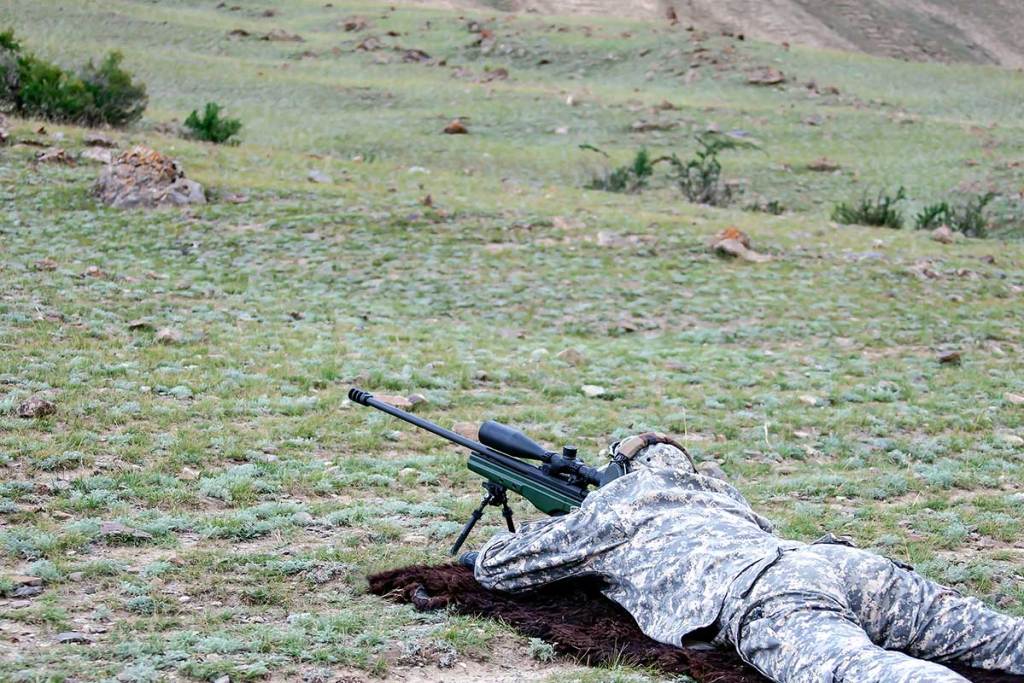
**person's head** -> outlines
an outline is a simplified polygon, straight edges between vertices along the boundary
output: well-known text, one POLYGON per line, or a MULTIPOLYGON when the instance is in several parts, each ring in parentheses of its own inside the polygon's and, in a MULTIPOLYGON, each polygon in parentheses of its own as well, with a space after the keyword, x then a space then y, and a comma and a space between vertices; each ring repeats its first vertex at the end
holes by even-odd
POLYGON ((613 444, 611 448, 613 465, 617 465, 621 469, 623 474, 642 469, 669 469, 677 471, 696 472, 696 465, 683 446, 664 434, 653 432, 649 432, 630 437, 613 444))

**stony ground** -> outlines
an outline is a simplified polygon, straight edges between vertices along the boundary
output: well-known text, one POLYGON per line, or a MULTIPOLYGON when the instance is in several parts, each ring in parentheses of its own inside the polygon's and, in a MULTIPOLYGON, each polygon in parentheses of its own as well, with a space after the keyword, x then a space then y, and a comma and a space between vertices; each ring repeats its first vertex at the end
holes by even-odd
MULTIPOLYGON (((348 386, 427 399, 418 412, 445 425, 495 417, 553 446, 572 440, 592 461, 614 436, 651 427, 676 433, 701 461, 714 461, 788 536, 811 540, 827 530, 845 534, 1015 614, 1024 614, 1022 305, 1024 248, 1019 241, 1024 138, 1018 116, 1021 74, 977 67, 946 67, 782 48, 619 20, 473 15, 334 2, 256 3, 219 7, 213 2, 10 0, 0 15, 38 53, 72 65, 116 45, 150 88, 152 103, 140 127, 107 133, 122 148, 141 141, 175 157, 211 194, 208 206, 141 212, 104 209, 89 194, 99 166, 34 163, 38 143, 81 154, 87 130, 12 119, 13 146, 0 148, 0 589, 0 678, 15 680, 452 680, 643 680, 647 673, 536 662, 544 651, 495 624, 400 608, 365 595, 365 573, 410 562, 437 562, 481 493, 460 452, 346 400, 348 386), (605 160, 578 145, 595 144, 623 164, 641 147, 692 156, 695 133, 711 128, 758 141, 761 147, 723 153, 724 175, 738 183, 738 199, 724 210, 687 204, 660 170, 642 194, 618 194, 582 189, 605 160), (906 186, 909 212, 955 191, 997 190, 998 237, 940 245, 923 232, 834 225, 827 217, 834 202, 906 186), (179 138, 175 123, 211 99, 245 121, 240 145, 216 147, 179 138), (729 225, 745 230, 770 263, 729 262, 706 252, 705 239, 729 225), (750 71, 780 69, 788 80, 772 88, 747 84, 750 71), (23 418, 17 409, 32 396, 54 403, 54 414, 23 418), (259 39, 274 29, 300 35, 303 43, 259 39), (468 135, 440 133, 461 116, 468 135), (838 167, 826 173, 808 169, 824 156, 838 167)), ((498 528, 493 517, 472 540, 498 528)))

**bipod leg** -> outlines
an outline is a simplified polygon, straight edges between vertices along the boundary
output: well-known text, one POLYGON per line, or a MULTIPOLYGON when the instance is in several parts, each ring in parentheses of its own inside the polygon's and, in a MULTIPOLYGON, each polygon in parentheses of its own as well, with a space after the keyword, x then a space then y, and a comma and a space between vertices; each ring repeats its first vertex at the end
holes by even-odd
POLYGON ((450 556, 456 556, 462 546, 475 525, 482 517, 487 506, 491 505, 502 504, 497 498, 499 495, 503 500, 505 491, 504 487, 486 482, 484 486, 486 493, 479 507, 473 512, 457 538, 450 551, 450 556))
POLYGON ((515 533, 515 526, 513 520, 513 512, 508 503, 507 492, 505 488, 499 485, 488 482, 485 486, 489 486, 491 495, 494 500, 490 503, 496 506, 500 505, 502 509, 502 514, 506 522, 509 533, 515 533))

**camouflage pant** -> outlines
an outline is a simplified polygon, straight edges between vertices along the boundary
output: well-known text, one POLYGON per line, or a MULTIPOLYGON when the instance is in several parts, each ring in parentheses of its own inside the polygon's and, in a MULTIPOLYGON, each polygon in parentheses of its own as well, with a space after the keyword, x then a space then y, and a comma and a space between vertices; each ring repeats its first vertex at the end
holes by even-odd
POLYGON ((934 661, 956 661, 979 668, 1024 674, 1024 619, 1010 617, 986 608, 979 600, 964 597, 872 553, 841 545, 819 544, 787 552, 757 579, 746 595, 729 595, 718 623, 722 628, 717 641, 734 646, 744 660, 777 683, 963 683, 966 679, 934 661))

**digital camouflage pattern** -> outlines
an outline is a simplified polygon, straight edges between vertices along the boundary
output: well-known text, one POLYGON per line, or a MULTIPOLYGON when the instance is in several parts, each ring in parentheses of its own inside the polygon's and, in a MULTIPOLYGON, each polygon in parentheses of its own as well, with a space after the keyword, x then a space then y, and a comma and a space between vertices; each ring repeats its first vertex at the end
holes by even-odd
POLYGON ((966 679, 944 667, 915 657, 938 661, 957 661, 978 668, 1024 674, 1024 620, 997 613, 976 600, 928 580, 913 571, 873 553, 842 545, 816 544, 788 552, 753 584, 749 592, 733 589, 724 604, 718 643, 735 646, 742 658, 773 680, 786 682, 931 683, 963 683, 966 679))
POLYGON ((734 646, 742 658, 774 680, 789 683, 951 682, 965 680, 942 666, 883 649, 901 649, 914 656, 961 661, 977 667, 1024 673, 1024 621, 1001 615, 874 554, 841 545, 844 540, 830 535, 811 545, 777 538, 768 520, 754 512, 740 493, 726 482, 697 473, 685 452, 663 442, 640 450, 631 460, 632 472, 589 494, 578 511, 524 525, 518 534, 498 533, 480 552, 475 567, 476 580, 489 589, 516 592, 573 576, 598 575, 606 581, 605 595, 628 610, 648 637, 679 646, 687 634, 709 625, 720 628, 717 643, 734 646))

